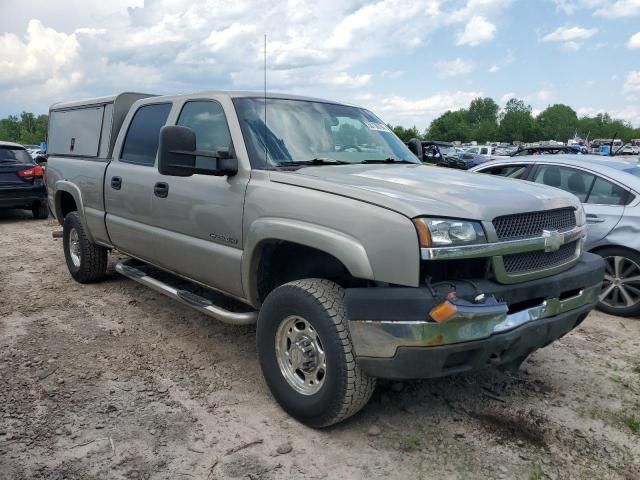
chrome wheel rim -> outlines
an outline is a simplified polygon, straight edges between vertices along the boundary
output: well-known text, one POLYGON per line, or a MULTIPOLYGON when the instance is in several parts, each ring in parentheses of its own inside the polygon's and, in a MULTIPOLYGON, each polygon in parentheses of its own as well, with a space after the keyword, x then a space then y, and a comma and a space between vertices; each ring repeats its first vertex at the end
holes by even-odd
POLYGON ((629 258, 620 256, 613 256, 609 257, 605 257, 605 272, 602 290, 599 297, 601 303, 611 308, 618 309, 623 309, 632 307, 640 302, 640 266, 629 258))
POLYGON ((76 229, 74 228, 70 230, 69 237, 69 250, 71 259, 74 266, 79 267, 81 262, 81 253, 79 236, 76 229))
POLYGON ((282 375, 294 390, 304 395, 311 395, 317 393, 323 386, 326 376, 326 360, 322 342, 315 328, 305 319, 299 316, 289 316, 281 322, 276 332, 275 341, 276 358, 282 375))

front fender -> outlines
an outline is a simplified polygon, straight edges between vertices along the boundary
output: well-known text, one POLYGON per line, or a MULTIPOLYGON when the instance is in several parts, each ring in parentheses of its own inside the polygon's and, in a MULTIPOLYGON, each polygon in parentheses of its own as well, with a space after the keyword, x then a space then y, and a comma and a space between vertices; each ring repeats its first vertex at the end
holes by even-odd
POLYGON ((258 245, 265 240, 282 240, 296 243, 323 251, 337 258, 347 269, 353 277, 370 280, 374 280, 374 272, 364 247, 356 238, 342 232, 329 228, 297 220, 282 218, 267 217, 254 221, 247 232, 242 265, 242 280, 247 299, 256 298, 255 286, 251 280, 252 270, 258 245))

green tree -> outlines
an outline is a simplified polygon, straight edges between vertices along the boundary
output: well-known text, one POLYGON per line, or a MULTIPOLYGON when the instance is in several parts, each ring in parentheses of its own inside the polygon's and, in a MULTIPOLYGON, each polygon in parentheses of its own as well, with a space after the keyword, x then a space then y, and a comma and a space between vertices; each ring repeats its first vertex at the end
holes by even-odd
POLYGON ((500 120, 499 133, 500 140, 511 143, 519 141, 526 142, 537 140, 538 130, 531 112, 531 106, 526 104, 523 100, 512 98, 506 104, 500 120))
POLYGON ((471 101, 467 115, 468 121, 472 126, 476 126, 482 123, 492 123, 497 124, 499 108, 498 104, 492 99, 488 97, 482 98, 479 97, 471 101))
POLYGON ((537 116, 536 121, 539 127, 542 139, 549 140, 557 140, 565 142, 569 139, 573 137, 578 127, 578 118, 576 113, 573 109, 566 105, 560 104, 556 104, 548 107, 537 116))
POLYGON ((393 131, 402 141, 406 142, 414 138, 422 139, 422 137, 418 130, 416 126, 414 126, 407 128, 400 126, 394 126, 388 125, 393 131))
POLYGON ((466 142, 471 140, 471 128, 467 121, 468 112, 465 109, 456 111, 448 111, 439 117, 433 120, 428 131, 428 138, 432 140, 451 141, 459 141, 466 142))
POLYGON ((27 112, 22 112, 20 116, 10 115, 4 119, 0 119, 0 140, 9 141, 25 144, 38 144, 46 139, 48 126, 48 116, 43 114, 36 117, 33 113, 27 112))

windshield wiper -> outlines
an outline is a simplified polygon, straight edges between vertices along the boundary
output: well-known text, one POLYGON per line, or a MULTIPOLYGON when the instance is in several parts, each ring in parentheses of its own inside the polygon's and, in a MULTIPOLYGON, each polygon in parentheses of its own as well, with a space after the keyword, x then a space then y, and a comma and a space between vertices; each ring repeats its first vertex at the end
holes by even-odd
POLYGON ((408 160, 398 159, 390 157, 389 158, 383 159, 370 159, 364 160, 360 163, 369 164, 378 164, 393 163, 397 163, 416 164, 416 162, 412 162, 408 160))
POLYGON ((308 160, 298 161, 292 161, 284 162, 278 165, 280 167, 301 166, 305 166, 312 165, 310 166, 327 165, 339 165, 350 164, 351 162, 344 161, 330 158, 322 157, 324 158, 316 158, 308 160))

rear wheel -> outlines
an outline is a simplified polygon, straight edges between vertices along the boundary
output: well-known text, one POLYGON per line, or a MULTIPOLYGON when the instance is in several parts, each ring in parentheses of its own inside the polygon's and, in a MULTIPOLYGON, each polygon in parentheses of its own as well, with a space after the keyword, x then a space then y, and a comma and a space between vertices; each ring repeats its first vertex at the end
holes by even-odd
POLYGON ((268 295, 260 311, 257 329, 258 352, 264 377, 273 395, 286 412, 307 425, 318 428, 338 423, 359 411, 368 401, 375 387, 375 379, 362 372, 356 362, 348 327, 348 321, 343 301, 345 291, 332 281, 317 279, 306 279, 288 283, 277 288, 268 295))
POLYGON ((32 207, 32 213, 35 219, 45 219, 49 217, 49 213, 48 206, 46 205, 36 205, 32 207))
POLYGON ((105 277, 107 266, 108 254, 108 250, 104 247, 95 244, 90 241, 87 236, 78 213, 74 211, 69 213, 65 217, 63 227, 63 245, 65 258, 69 271, 74 279, 81 283, 88 283, 100 280, 105 277))
POLYGON ((605 274, 602 288, 599 299, 598 309, 609 314, 624 316, 634 316, 640 314, 640 256, 637 252, 620 248, 607 248, 596 252, 605 259, 605 274))

